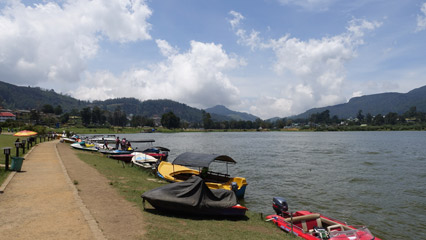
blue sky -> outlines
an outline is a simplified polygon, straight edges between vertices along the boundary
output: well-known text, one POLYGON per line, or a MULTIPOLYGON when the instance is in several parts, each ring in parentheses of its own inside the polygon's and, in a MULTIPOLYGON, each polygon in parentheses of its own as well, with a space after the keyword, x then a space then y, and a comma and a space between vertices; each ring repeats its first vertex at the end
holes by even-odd
POLYGON ((100 100, 119 97, 134 97, 141 100, 154 99, 171 99, 199 108, 206 108, 221 104, 233 110, 251 113, 264 119, 298 114, 314 107, 320 107, 347 102, 351 97, 386 92, 405 92, 426 85, 426 0, 361 0, 355 1, 333 0, 295 0, 231 1, 169 0, 154 1, 128 0, 82 0, 34 1, 0 0, 0 81, 25 86, 37 86, 86 100, 100 100))

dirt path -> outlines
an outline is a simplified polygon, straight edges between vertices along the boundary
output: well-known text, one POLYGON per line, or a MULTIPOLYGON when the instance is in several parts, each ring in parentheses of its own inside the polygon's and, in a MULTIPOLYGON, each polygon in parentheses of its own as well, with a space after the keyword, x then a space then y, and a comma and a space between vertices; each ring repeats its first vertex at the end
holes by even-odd
POLYGON ((68 145, 53 141, 39 144, 27 155, 21 171, 16 174, 7 187, 4 193, 0 195, 0 239, 6 239, 142 239, 144 232, 143 218, 140 209, 125 200, 108 184, 108 180, 91 167, 78 159, 68 145), (73 184, 74 180, 78 181, 78 192, 73 184))
POLYGON ((85 217, 76 201, 72 189, 68 183, 65 175, 56 153, 54 142, 46 142, 36 147, 27 155, 22 167, 22 172, 16 173, 3 194, 0 195, 0 234, 2 239, 93 239, 95 238, 85 217))
POLYGON ((58 151, 72 181, 78 181, 79 195, 98 223, 105 236, 109 239, 141 239, 144 233, 144 225, 142 213, 138 207, 125 200, 118 192, 109 185, 109 181, 95 169, 77 158, 68 144, 59 144, 57 145, 58 151))

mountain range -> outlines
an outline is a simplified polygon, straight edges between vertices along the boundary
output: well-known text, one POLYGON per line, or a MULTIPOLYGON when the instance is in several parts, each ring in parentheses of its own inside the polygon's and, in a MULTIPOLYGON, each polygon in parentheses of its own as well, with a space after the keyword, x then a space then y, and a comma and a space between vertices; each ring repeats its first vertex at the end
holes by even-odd
POLYGON ((222 105, 216 105, 216 106, 209 108, 205 109, 206 112, 224 116, 229 117, 229 118, 234 120, 251 121, 255 121, 258 117, 251 114, 246 113, 242 112, 233 111, 229 109, 222 105))
POLYGON ((411 90, 407 93, 399 93, 393 92, 369 95, 351 98, 349 102, 332 106, 317 108, 313 108, 301 114, 290 117, 294 119, 303 118, 309 118, 313 114, 322 112, 326 110, 330 110, 330 116, 336 115, 340 118, 346 119, 351 117, 355 118, 361 109, 364 115, 369 113, 373 116, 379 114, 385 115, 391 112, 402 114, 410 109, 408 108, 415 106, 418 112, 426 112, 426 86, 425 86, 411 90))
MULTIPOLYGON (((61 94, 56 93, 54 90, 48 90, 37 87, 32 87, 18 86, 0 81, 0 107, 11 109, 29 110, 34 109, 40 109, 47 104, 54 106, 60 105, 64 112, 69 112, 73 109, 81 110, 81 108, 98 106, 100 108, 111 112, 115 111, 118 107, 127 114, 140 115, 151 117, 157 116, 160 117, 165 113, 171 111, 184 121, 191 122, 201 122, 203 114, 201 109, 194 108, 182 103, 166 99, 141 101, 134 98, 123 98, 109 99, 102 101, 83 101, 61 94)), ((232 111, 223 106, 217 106, 206 110, 211 116, 214 121, 228 121, 235 120, 254 121, 257 117, 249 114, 232 111)))
MULTIPOLYGON (((141 101, 134 98, 118 98, 92 102, 79 100, 69 96, 57 93, 53 90, 48 90, 37 87, 32 87, 18 86, 0 81, 0 107, 12 109, 38 109, 47 104, 54 106, 60 105, 65 112, 69 112, 73 109, 81 110, 82 108, 98 106, 99 108, 113 112, 119 107, 123 111, 127 114, 141 115, 149 117, 158 116, 171 111, 184 121, 191 122, 201 122, 203 114, 201 109, 194 108, 182 103, 166 99, 141 101)), ((348 103, 339 104, 337 105, 311 109, 301 114, 290 117, 294 119, 301 118, 309 118, 311 114, 322 112, 326 110, 330 110, 330 116, 336 115, 340 118, 345 118, 356 117, 360 109, 365 114, 369 113, 373 115, 381 114, 383 115, 392 112, 401 114, 407 111, 411 107, 416 106, 417 111, 426 112, 426 85, 406 93, 383 93, 363 96, 350 99, 348 103)), ((241 121, 255 121, 258 117, 248 113, 233 111, 221 105, 218 105, 204 110, 209 113, 214 121, 228 121, 232 120, 241 121)))

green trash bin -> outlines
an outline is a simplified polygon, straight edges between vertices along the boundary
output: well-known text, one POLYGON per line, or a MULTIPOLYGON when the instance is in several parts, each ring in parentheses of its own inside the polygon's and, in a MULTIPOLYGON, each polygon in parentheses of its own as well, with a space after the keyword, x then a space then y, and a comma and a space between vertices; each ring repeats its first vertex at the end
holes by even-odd
POLYGON ((12 157, 11 170, 14 171, 21 171, 21 169, 23 162, 24 158, 20 157, 12 157))

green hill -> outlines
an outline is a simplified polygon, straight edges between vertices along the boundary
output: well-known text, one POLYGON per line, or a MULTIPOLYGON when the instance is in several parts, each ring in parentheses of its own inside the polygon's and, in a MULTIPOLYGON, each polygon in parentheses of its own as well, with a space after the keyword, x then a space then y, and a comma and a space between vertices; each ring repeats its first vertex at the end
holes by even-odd
POLYGON ((69 111, 74 108, 79 109, 85 107, 90 102, 78 100, 66 95, 59 94, 51 90, 44 90, 38 87, 26 87, 18 86, 3 82, 0 81, 0 104, 3 108, 14 109, 24 109, 22 110, 40 109, 44 105, 49 104, 53 106, 61 105, 62 109, 65 111, 69 111))
POLYGON ((415 106, 419 112, 426 112, 426 85, 406 93, 385 93, 362 96, 353 98, 347 103, 319 108, 314 108, 296 116, 290 117, 295 119, 300 118, 309 118, 310 115, 328 110, 330 111, 330 116, 336 115, 340 118, 355 118, 360 110, 365 114, 369 113, 373 115, 381 114, 384 115, 390 112, 401 114, 409 110, 410 107, 415 106))
POLYGON ((205 111, 212 114, 216 114, 229 117, 230 118, 233 120, 235 120, 240 121, 238 120, 247 121, 255 121, 258 117, 255 116, 247 113, 234 111, 231 110, 222 105, 216 105, 216 106, 209 108, 205 109, 205 111))
POLYGON ((97 106, 101 108, 113 112, 118 106, 120 109, 128 114, 141 115, 149 117, 157 116, 161 117, 165 113, 172 111, 175 115, 179 117, 183 120, 190 122, 200 122, 202 118, 202 113, 200 109, 194 108, 182 103, 177 102, 170 100, 165 99, 159 100, 151 100, 141 101, 134 98, 119 98, 115 99, 110 99, 103 101, 95 101, 91 104, 94 106, 97 106))
MULTIPOLYGON (((185 104, 170 100, 149 100, 143 101, 133 98, 124 98, 110 99, 103 101, 95 101, 91 102, 78 100, 69 96, 59 94, 52 90, 46 90, 36 87, 27 87, 17 86, 0 81, 0 105, 4 108, 26 110, 36 109, 40 110, 44 105, 48 104, 54 106, 60 105, 65 113, 75 109, 80 110, 86 107, 92 107, 97 106, 105 110, 112 112, 118 107, 127 114, 140 115, 148 117, 156 116, 160 117, 165 113, 171 111, 182 120, 190 122, 201 122, 202 118, 202 110, 191 107, 185 104)), ((229 120, 229 117, 212 114, 212 120, 219 121, 229 120)))

